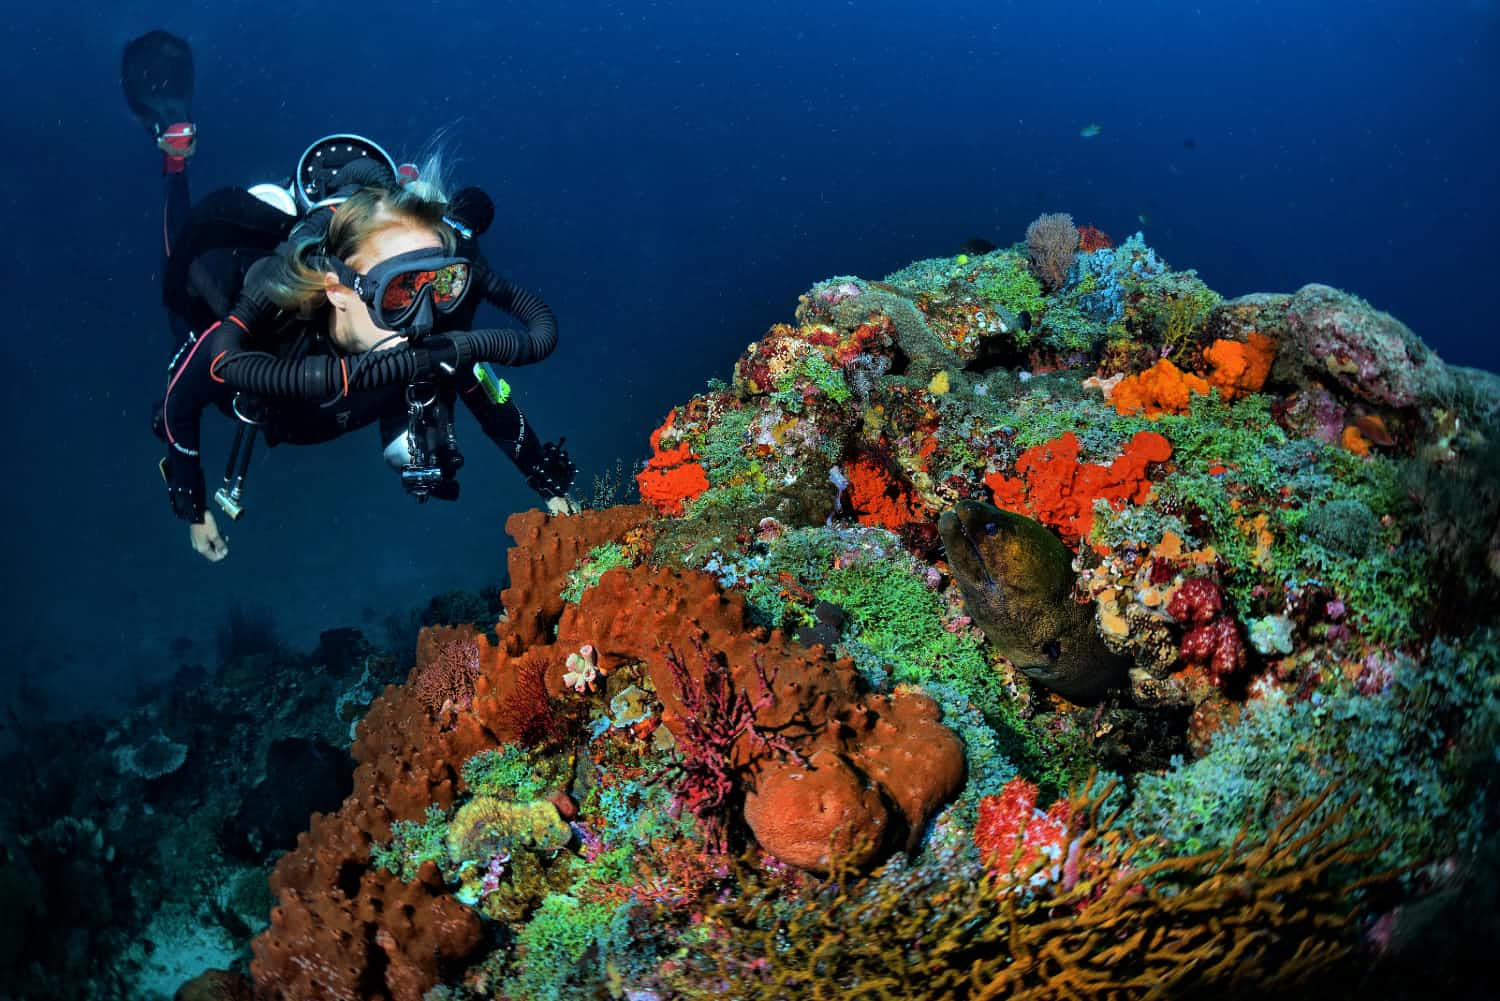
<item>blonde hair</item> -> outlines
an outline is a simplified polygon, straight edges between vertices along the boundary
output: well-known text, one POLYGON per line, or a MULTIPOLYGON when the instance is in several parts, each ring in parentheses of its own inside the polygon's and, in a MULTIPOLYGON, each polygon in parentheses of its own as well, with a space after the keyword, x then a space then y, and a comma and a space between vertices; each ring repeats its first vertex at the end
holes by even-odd
POLYGON ((306 313, 324 303, 326 268, 316 267, 308 258, 314 254, 327 255, 348 263, 375 235, 394 228, 427 228, 440 238, 445 253, 454 253, 457 237, 443 218, 447 207, 441 153, 433 153, 419 166, 419 178, 403 186, 398 184, 367 186, 337 205, 325 234, 313 233, 292 240, 276 262, 276 269, 265 285, 270 299, 282 308, 306 313))

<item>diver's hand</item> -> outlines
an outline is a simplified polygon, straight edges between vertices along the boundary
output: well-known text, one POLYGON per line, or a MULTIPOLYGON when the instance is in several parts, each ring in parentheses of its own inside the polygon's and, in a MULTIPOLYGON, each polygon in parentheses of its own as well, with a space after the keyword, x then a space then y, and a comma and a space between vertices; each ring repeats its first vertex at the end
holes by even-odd
POLYGON ((221 535, 211 512, 204 511, 202 523, 190 524, 189 532, 191 544, 194 550, 212 562, 222 561, 228 554, 227 540, 221 535))
POLYGON ((581 507, 575 499, 565 495, 551 497, 546 503, 546 511, 552 515, 575 515, 581 513, 581 507))

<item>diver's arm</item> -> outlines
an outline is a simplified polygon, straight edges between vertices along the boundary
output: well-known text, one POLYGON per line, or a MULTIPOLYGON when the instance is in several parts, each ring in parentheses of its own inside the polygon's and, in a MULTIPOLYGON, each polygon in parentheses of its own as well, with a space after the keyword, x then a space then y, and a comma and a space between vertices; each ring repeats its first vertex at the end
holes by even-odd
POLYGON ((228 395, 229 390, 214 373, 214 368, 223 358, 240 350, 244 331, 234 320, 228 320, 217 324, 185 343, 173 360, 159 420, 158 434, 167 445, 167 456, 163 468, 173 511, 180 518, 194 524, 203 523, 206 509, 206 491, 199 450, 202 412, 209 404, 228 395))
POLYGON ((533 490, 546 501, 567 497, 576 471, 561 442, 542 443, 530 422, 509 397, 497 402, 469 372, 458 383, 459 395, 489 438, 513 460, 533 490))

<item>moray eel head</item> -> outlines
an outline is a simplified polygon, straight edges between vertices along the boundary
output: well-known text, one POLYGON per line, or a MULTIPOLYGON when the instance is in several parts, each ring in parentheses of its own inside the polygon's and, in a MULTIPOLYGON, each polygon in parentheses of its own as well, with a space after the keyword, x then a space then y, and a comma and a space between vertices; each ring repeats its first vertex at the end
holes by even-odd
POLYGON ((1093 702, 1124 681, 1126 662, 1105 648, 1094 627, 1092 605, 1075 602, 1072 596, 1076 575, 1072 568, 1073 553, 1050 529, 1035 520, 976 501, 964 501, 940 517, 938 526, 951 570, 964 597, 965 608, 996 648, 1029 678, 1075 702, 1093 702))

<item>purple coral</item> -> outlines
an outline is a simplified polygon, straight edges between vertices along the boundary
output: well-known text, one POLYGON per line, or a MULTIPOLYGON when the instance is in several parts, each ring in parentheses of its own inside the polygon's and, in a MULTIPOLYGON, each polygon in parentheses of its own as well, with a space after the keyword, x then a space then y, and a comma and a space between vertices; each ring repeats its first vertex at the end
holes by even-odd
POLYGON ((511 860, 511 856, 507 851, 490 855, 485 873, 482 879, 480 897, 486 896, 500 889, 500 882, 507 872, 507 865, 511 860))
POLYGON ((818 300, 825 305, 834 305, 845 300, 860 295, 863 291, 857 283, 851 280, 835 280, 819 289, 817 293, 818 300))
POLYGON ((1405 324, 1352 295, 1320 284, 1306 284, 1287 303, 1288 348, 1319 380, 1329 380, 1357 398, 1380 406, 1407 407, 1445 397, 1453 388, 1453 375, 1442 362, 1405 324))
POLYGON ((1064 286, 1079 245, 1079 234, 1070 215, 1065 213, 1042 214, 1027 227, 1026 236, 1029 258, 1034 272, 1047 292, 1053 292, 1064 286))
POLYGON ((759 655, 753 661, 760 690, 753 700, 744 689, 735 690, 729 670, 697 640, 693 641, 702 667, 701 680, 694 677, 675 650, 668 646, 666 660, 682 709, 682 726, 676 736, 682 760, 657 777, 675 780, 673 812, 686 808, 699 819, 708 842, 719 851, 727 847, 729 806, 740 793, 738 775, 745 765, 735 763, 734 747, 743 735, 748 737, 750 746, 742 761, 775 753, 784 754, 805 765, 805 759, 780 735, 763 731, 756 724, 757 714, 775 701, 771 680, 759 655))

